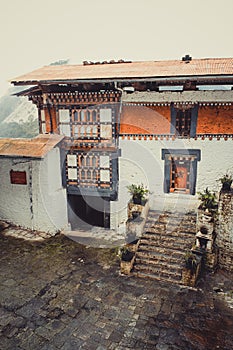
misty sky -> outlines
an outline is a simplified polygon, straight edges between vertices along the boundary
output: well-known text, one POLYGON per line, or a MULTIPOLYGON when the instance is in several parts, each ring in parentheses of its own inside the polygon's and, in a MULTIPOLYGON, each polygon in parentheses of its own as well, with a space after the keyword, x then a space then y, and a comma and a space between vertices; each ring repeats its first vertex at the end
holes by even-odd
POLYGON ((193 1, 185 0, 90 0, 86 1, 76 0, 0 0, 0 31, 1 41, 0 96, 4 93, 8 87, 6 81, 60 59, 69 59, 71 64, 80 63, 85 60, 90 60, 94 61, 116 59, 143 60, 180 59, 185 54, 189 54, 194 58, 217 57, 233 57, 232 37, 233 33, 233 0, 197 0, 193 1))

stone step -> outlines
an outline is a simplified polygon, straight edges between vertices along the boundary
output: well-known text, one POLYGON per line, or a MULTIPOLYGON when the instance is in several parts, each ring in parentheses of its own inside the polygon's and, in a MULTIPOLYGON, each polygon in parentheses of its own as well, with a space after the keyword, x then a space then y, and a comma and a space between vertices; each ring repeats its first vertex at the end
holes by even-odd
POLYGON ((162 230, 162 231, 155 229, 157 228, 149 227, 145 227, 145 231, 143 235, 146 234, 157 234, 166 236, 179 237, 177 236, 183 237, 181 236, 190 237, 194 237, 196 233, 196 232, 195 228, 191 228, 190 226, 189 230, 185 231, 183 228, 171 230, 165 231, 167 230, 162 230))
POLYGON ((172 252, 177 251, 182 253, 187 251, 187 247, 191 249, 192 244, 190 245, 184 246, 186 245, 180 246, 181 245, 177 246, 162 245, 162 244, 158 246, 159 245, 151 245, 140 243, 139 246, 138 251, 142 251, 140 250, 146 251, 159 252, 163 253, 172 254, 172 252))
POLYGON ((161 282, 163 282, 175 284, 182 284, 182 281, 180 280, 174 279, 169 276, 170 277, 159 276, 155 276, 157 275, 145 273, 140 271, 140 272, 133 271, 132 274, 133 275, 140 278, 144 278, 154 280, 161 282))
POLYGON ((141 258, 137 257, 135 261, 135 265, 141 265, 139 264, 146 265, 157 267, 161 267, 161 269, 163 269, 165 268, 166 270, 172 268, 176 269, 175 268, 179 270, 181 267, 181 262, 174 259, 175 260, 161 259, 155 259, 145 258, 141 258))
POLYGON ((174 258, 178 259, 182 259, 184 256, 186 252, 186 250, 184 251, 169 249, 162 248, 157 250, 150 249, 150 246, 149 248, 145 246, 143 248, 139 248, 136 254, 136 257, 138 253, 140 254, 144 254, 144 256, 148 256, 152 258, 160 256, 165 256, 174 258))
POLYGON ((150 278, 160 281, 172 282, 173 283, 181 283, 184 258, 186 251, 191 248, 192 244, 195 243, 196 227, 196 213, 191 214, 163 212, 159 214, 158 212, 149 211, 148 217, 146 221, 144 232, 139 242, 139 246, 137 251, 133 270, 133 274, 139 277, 150 278))
POLYGON ((157 252, 141 251, 137 251, 136 256, 136 260, 139 259, 154 261, 171 262, 169 263, 175 262, 173 263, 178 263, 182 262, 184 257, 185 253, 181 253, 178 251, 173 252, 173 255, 169 254, 171 253, 167 254, 157 252))
POLYGON ((139 274, 141 274, 141 273, 148 276, 157 278, 164 279, 171 281, 175 281, 180 282, 182 278, 182 270, 178 271, 163 271, 158 269, 158 270, 152 268, 148 268, 148 266, 139 265, 141 266, 139 266, 135 265, 133 271, 139 274))
POLYGON ((161 231, 166 229, 166 224, 158 222, 150 221, 147 220, 145 224, 145 227, 151 227, 155 229, 161 230, 161 231))
POLYGON ((151 220, 147 220, 145 224, 145 227, 150 227, 155 229, 159 229, 160 231, 164 230, 168 230, 184 228, 182 229, 188 232, 190 231, 190 227, 196 227, 196 220, 178 221, 170 220, 170 221, 165 223, 163 222, 151 220))
POLYGON ((182 267, 176 268, 178 267, 171 267, 166 269, 164 266, 160 265, 157 266, 153 265, 143 264, 139 264, 135 263, 134 268, 135 271, 140 271, 147 272, 151 274, 160 275, 172 276, 176 278, 177 277, 181 278, 182 272, 182 267))
POLYGON ((192 245, 193 244, 189 242, 182 244, 178 243, 168 244, 165 242, 161 242, 159 245, 157 242, 145 240, 141 240, 140 242, 139 249, 142 250, 147 250, 148 246, 150 251, 154 251, 156 252, 162 250, 163 252, 167 249, 168 249, 170 253, 170 250, 178 251, 183 252, 188 250, 186 249, 191 249, 192 245))
POLYGON ((195 238, 195 235, 192 235, 188 236, 183 233, 180 233, 180 234, 176 236, 168 234, 163 235, 157 232, 153 232, 153 233, 146 231, 142 236, 141 240, 142 239, 145 240, 152 241, 160 243, 165 242, 169 243, 178 242, 181 244, 188 242, 192 242, 195 238))
POLYGON ((183 214, 171 215, 162 215, 158 216, 158 215, 155 216, 149 212, 148 215, 147 220, 161 223, 166 224, 173 221, 174 222, 178 223, 183 222, 195 222, 196 220, 196 215, 187 215, 183 214))

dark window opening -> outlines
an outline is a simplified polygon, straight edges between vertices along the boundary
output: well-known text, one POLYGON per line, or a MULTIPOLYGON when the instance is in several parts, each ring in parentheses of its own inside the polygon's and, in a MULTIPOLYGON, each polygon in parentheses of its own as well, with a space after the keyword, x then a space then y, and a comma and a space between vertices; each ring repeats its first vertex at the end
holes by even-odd
POLYGON ((177 111, 176 120, 176 133, 181 136, 188 136, 190 135, 191 125, 191 110, 189 109, 187 110, 179 110, 177 111))
POLYGON ((196 130, 198 115, 198 106, 197 104, 188 106, 189 105, 175 104, 171 104, 171 131, 170 129, 171 134, 174 134, 179 137, 195 137, 196 135, 196 130))

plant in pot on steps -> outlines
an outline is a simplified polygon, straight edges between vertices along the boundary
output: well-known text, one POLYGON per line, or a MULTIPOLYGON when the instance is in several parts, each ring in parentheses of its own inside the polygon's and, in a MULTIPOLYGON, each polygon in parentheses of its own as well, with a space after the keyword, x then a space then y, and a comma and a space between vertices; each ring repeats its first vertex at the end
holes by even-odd
POLYGON ((122 247, 121 250, 121 260, 127 262, 131 261, 135 254, 135 253, 131 251, 126 247, 122 247))
POLYGON ((150 193, 148 189, 142 184, 140 185, 132 184, 128 186, 127 187, 127 188, 129 192, 132 196, 132 199, 134 204, 138 204, 142 205, 144 204, 146 200, 146 196, 150 193))
POLYGON ((201 203, 198 209, 202 210, 206 212, 210 212, 212 213, 216 212, 217 208, 217 198, 215 193, 210 191, 207 186, 207 188, 202 192, 198 192, 199 197, 198 198, 201 202, 201 203))
POLYGON ((230 192, 231 190, 231 186, 233 181, 233 177, 232 174, 228 173, 227 173, 222 176, 222 177, 217 180, 218 183, 219 181, 222 185, 221 192, 230 192))
POLYGON ((192 273, 195 273, 197 268, 197 258, 195 254, 191 251, 187 251, 184 257, 185 261, 185 267, 190 270, 191 270, 192 273))

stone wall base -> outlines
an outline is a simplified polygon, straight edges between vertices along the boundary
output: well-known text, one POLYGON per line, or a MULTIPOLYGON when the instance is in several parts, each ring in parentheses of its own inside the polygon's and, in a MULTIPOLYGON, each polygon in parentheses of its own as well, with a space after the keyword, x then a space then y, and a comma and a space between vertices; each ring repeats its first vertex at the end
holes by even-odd
POLYGON ((194 287, 196 284, 198 278, 201 271, 201 261, 197 266, 197 267, 195 272, 189 269, 185 268, 182 271, 182 284, 187 286, 194 287))
POLYGON ((219 247, 218 261, 219 267, 231 272, 233 272, 233 254, 230 254, 228 253, 224 250, 220 248, 219 247))

